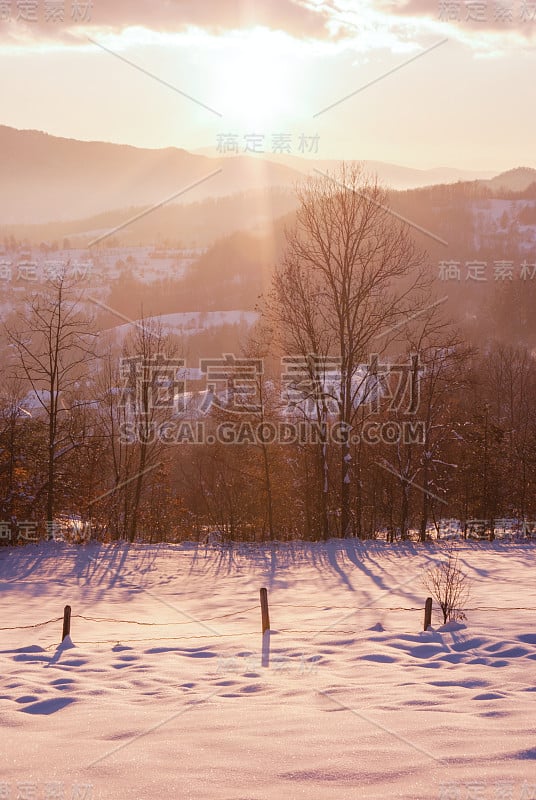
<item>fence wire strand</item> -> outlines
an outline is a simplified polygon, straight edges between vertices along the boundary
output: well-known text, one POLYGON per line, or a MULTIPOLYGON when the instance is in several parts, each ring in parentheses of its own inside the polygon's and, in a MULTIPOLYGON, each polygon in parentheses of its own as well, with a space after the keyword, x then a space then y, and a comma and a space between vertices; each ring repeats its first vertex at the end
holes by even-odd
MULTIPOLYGON (((202 619, 197 619, 169 622, 159 622, 119 619, 106 617, 95 617, 79 614, 71 615, 71 619, 80 619, 100 623, 108 623, 137 625, 147 627, 174 627, 182 625, 204 624, 215 620, 228 618, 242 615, 252 611, 260 611, 260 606, 256 605, 237 611, 202 619)), ((281 603, 272 603, 269 608, 312 608, 326 612, 334 610, 358 611, 391 611, 424 612, 424 607, 402 607, 366 606, 362 608, 358 606, 333 606, 305 605, 281 603)), ((465 612, 486 611, 536 611, 536 607, 499 607, 477 606, 464 609, 465 612)), ((59 617, 34 624, 16 626, 0 627, 0 631, 8 631, 33 629, 60 622, 64 617, 59 617)), ((318 633, 326 630, 330 632, 354 633, 357 631, 335 631, 331 629, 322 628, 317 630, 302 630, 286 628, 278 628, 282 632, 295 632, 318 633)), ((170 639, 177 638, 219 638, 213 634, 196 637, 165 637, 170 639)), ((231 636, 237 634, 221 634, 221 636, 231 636)), ((142 638, 135 641, 144 641, 142 638)), ((114 639, 105 641, 118 641, 114 639)))

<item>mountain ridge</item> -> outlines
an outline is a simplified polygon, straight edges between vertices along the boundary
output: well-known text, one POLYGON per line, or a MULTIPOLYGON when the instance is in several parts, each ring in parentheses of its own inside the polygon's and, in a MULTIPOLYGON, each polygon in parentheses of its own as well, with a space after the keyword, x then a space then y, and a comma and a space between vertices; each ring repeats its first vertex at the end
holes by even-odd
MULTIPOLYGON (((21 130, 0 124, 0 182, 4 191, 0 197, 0 214, 4 224, 28 224, 69 221, 88 218, 122 208, 145 207, 164 202, 175 195, 174 202, 194 203, 211 197, 219 198, 254 189, 292 188, 307 174, 334 169, 338 162, 332 159, 310 159, 268 153, 264 158, 243 154, 215 157, 177 147, 141 148, 134 145, 72 139, 33 129, 21 130)), ((394 189, 408 189, 468 178, 468 171, 445 168, 422 170, 375 161, 364 161, 365 171, 377 173, 379 179, 394 189)), ((532 168, 517 168, 498 175, 482 172, 484 184, 500 179, 507 184, 526 181, 517 171, 529 173, 532 168)), ((469 171, 471 178, 481 173, 469 171)))

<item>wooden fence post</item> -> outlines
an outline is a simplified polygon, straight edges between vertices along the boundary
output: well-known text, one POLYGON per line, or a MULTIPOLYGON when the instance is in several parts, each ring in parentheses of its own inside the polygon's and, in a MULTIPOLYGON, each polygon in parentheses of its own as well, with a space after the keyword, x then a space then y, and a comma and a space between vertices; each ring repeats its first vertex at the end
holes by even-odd
POLYGON ((70 635, 71 609, 71 605, 66 605, 64 609, 62 641, 68 636, 70 635))
POLYGON ((432 598, 427 598, 425 604, 424 627, 425 632, 431 624, 432 616, 432 598))
POLYGON ((268 603, 267 588, 261 588, 260 591, 261 615, 262 615, 262 630, 263 636, 266 631, 270 629, 270 625, 268 603))

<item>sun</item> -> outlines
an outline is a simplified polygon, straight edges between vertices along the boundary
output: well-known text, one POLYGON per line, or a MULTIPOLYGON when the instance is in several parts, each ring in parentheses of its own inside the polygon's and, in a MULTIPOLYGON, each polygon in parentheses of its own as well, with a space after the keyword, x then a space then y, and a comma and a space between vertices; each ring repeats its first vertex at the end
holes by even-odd
POLYGON ((217 85, 218 104, 226 121, 254 132, 276 133, 294 116, 296 109, 296 89, 299 82, 295 59, 288 51, 283 38, 276 33, 261 28, 249 32, 228 36, 225 48, 220 53, 221 62, 216 66, 218 72, 217 85))

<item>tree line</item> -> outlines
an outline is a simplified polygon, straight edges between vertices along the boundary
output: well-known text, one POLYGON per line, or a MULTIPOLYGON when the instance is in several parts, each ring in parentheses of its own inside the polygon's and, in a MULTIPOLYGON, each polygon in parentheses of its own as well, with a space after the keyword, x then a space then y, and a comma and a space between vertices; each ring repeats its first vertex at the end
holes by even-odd
POLYGON ((209 360, 202 366, 203 380, 188 386, 185 343, 152 320, 134 321, 123 343, 95 330, 86 298, 66 270, 50 280, 46 291, 29 298, 25 313, 6 328, 0 413, 0 542, 15 544, 27 540, 15 534, 26 521, 35 522, 36 537, 53 537, 61 519, 76 517, 106 540, 172 541, 204 537, 214 529, 230 539, 254 540, 345 536, 425 539, 446 518, 486 520, 491 533, 500 517, 536 518, 535 462, 536 458, 536 359, 525 346, 491 341, 477 351, 445 316, 444 298, 436 296, 425 252, 419 248, 410 222, 391 210, 386 192, 357 167, 343 165, 337 174, 306 181, 298 191, 298 211, 285 236, 286 245, 260 306, 261 320, 234 355, 209 360))

